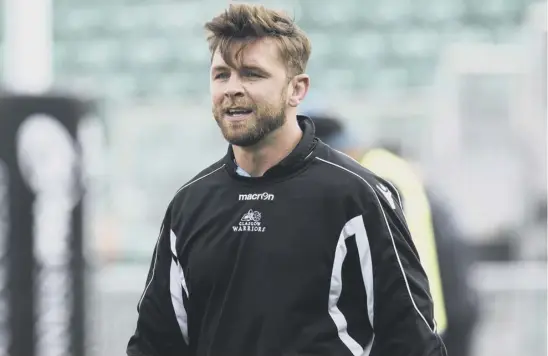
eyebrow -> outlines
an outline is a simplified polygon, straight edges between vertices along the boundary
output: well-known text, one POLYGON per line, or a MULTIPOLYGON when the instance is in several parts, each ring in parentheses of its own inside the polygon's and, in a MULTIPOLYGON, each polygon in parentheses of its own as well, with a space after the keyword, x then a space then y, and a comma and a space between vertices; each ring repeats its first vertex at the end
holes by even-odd
MULTIPOLYGON (((263 74, 267 74, 269 73, 265 70, 257 66, 251 65, 245 65, 237 69, 238 70, 240 71, 245 70, 250 70, 259 72, 263 74)), ((223 65, 217 65, 212 67, 212 72, 225 71, 230 70, 229 66, 223 65)))
POLYGON ((249 70, 261 73, 262 74, 270 74, 266 70, 260 67, 252 65, 246 65, 242 66, 241 70, 249 70))
POLYGON ((231 69, 228 66, 224 65, 217 65, 212 67, 212 71, 225 71, 231 69))

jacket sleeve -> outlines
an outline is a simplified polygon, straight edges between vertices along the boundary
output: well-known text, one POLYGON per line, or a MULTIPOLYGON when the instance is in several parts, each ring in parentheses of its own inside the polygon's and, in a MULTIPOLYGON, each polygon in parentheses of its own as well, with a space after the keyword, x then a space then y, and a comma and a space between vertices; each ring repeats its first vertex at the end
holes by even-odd
POLYGON ((370 356, 447 356, 445 348, 437 332, 433 314, 433 304, 427 277, 419 259, 417 250, 414 245, 406 223, 398 193, 393 188, 376 185, 383 190, 377 191, 371 185, 368 196, 363 201, 363 217, 368 237, 373 273, 373 325, 374 337, 370 356))
POLYGON ((145 288, 137 305, 138 317, 135 333, 131 336, 126 351, 128 356, 191 356, 188 345, 188 338, 187 315, 185 307, 187 296, 184 290, 184 281, 175 250, 175 235, 171 229, 170 208, 168 210, 162 224, 159 236, 154 250, 145 288))

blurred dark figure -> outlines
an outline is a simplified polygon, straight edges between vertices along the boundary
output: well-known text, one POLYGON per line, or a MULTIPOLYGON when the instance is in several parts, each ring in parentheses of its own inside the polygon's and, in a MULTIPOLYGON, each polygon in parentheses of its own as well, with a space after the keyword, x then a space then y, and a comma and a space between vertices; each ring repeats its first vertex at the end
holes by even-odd
MULTIPOLYGON (((433 250, 429 246, 425 246, 424 241, 415 241, 426 270, 430 270, 430 286, 434 300, 438 329, 444 340, 449 356, 467 356, 471 355, 472 337, 478 318, 478 298, 468 279, 469 274, 468 269, 472 262, 471 253, 444 200, 421 182, 420 190, 424 191, 427 200, 430 219, 430 230, 434 240, 435 262, 430 258, 424 258, 422 251, 433 250), (436 293, 437 284, 441 292, 436 293), (436 271, 439 277, 435 279, 436 271)), ((377 170, 380 164, 372 164, 377 167, 370 167, 368 163, 375 162, 367 158, 369 154, 375 153, 377 161, 384 159, 396 162, 396 164, 385 162, 391 167, 388 176, 398 174, 397 170, 398 162, 405 161, 400 145, 396 142, 387 142, 379 144, 375 147, 364 148, 347 131, 343 122, 334 115, 320 112, 305 113, 312 118, 315 124, 317 136, 323 141, 332 147, 345 153, 358 161, 371 170, 392 183, 401 193, 403 188, 396 183, 397 179, 389 179, 383 174, 377 170)), ((412 209, 408 207, 407 218, 411 231, 414 219, 412 209)), ((405 207, 405 193, 401 198, 405 207)))
POLYGON ((439 264, 447 318, 447 328, 442 337, 450 356, 470 356, 474 329, 478 321, 478 296, 468 280, 469 272, 469 267, 473 261, 472 252, 464 240, 447 206, 440 197, 431 192, 427 192, 431 207, 432 220, 439 259, 439 264))

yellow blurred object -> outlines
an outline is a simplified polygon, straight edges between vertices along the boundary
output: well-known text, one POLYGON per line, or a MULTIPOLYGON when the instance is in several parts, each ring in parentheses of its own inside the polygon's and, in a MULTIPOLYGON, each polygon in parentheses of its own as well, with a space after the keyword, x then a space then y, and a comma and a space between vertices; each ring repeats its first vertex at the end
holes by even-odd
POLYGON ((365 154, 361 160, 361 164, 379 176, 394 184, 402 196, 402 202, 406 217, 407 223, 424 269, 428 277, 430 289, 434 304, 434 314, 438 333, 443 334, 447 327, 447 319, 438 258, 430 205, 421 179, 410 164, 403 159, 384 149, 372 149, 365 154))

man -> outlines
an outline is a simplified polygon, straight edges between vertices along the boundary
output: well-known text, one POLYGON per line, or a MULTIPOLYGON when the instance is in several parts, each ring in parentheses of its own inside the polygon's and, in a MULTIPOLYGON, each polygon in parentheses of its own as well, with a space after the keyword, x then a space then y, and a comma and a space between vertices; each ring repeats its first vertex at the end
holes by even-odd
POLYGON ((428 283, 408 231, 398 197, 392 189, 357 163, 332 150, 315 137, 312 120, 295 114, 309 87, 309 77, 304 74, 311 47, 308 38, 287 15, 254 5, 232 4, 228 10, 206 24, 211 54, 211 91, 213 114, 229 146, 226 156, 203 171, 177 191, 167 210, 154 252, 144 292, 138 304, 137 328, 128 345, 127 355, 166 356, 345 356, 438 356, 445 355, 444 347, 436 332, 428 283))

